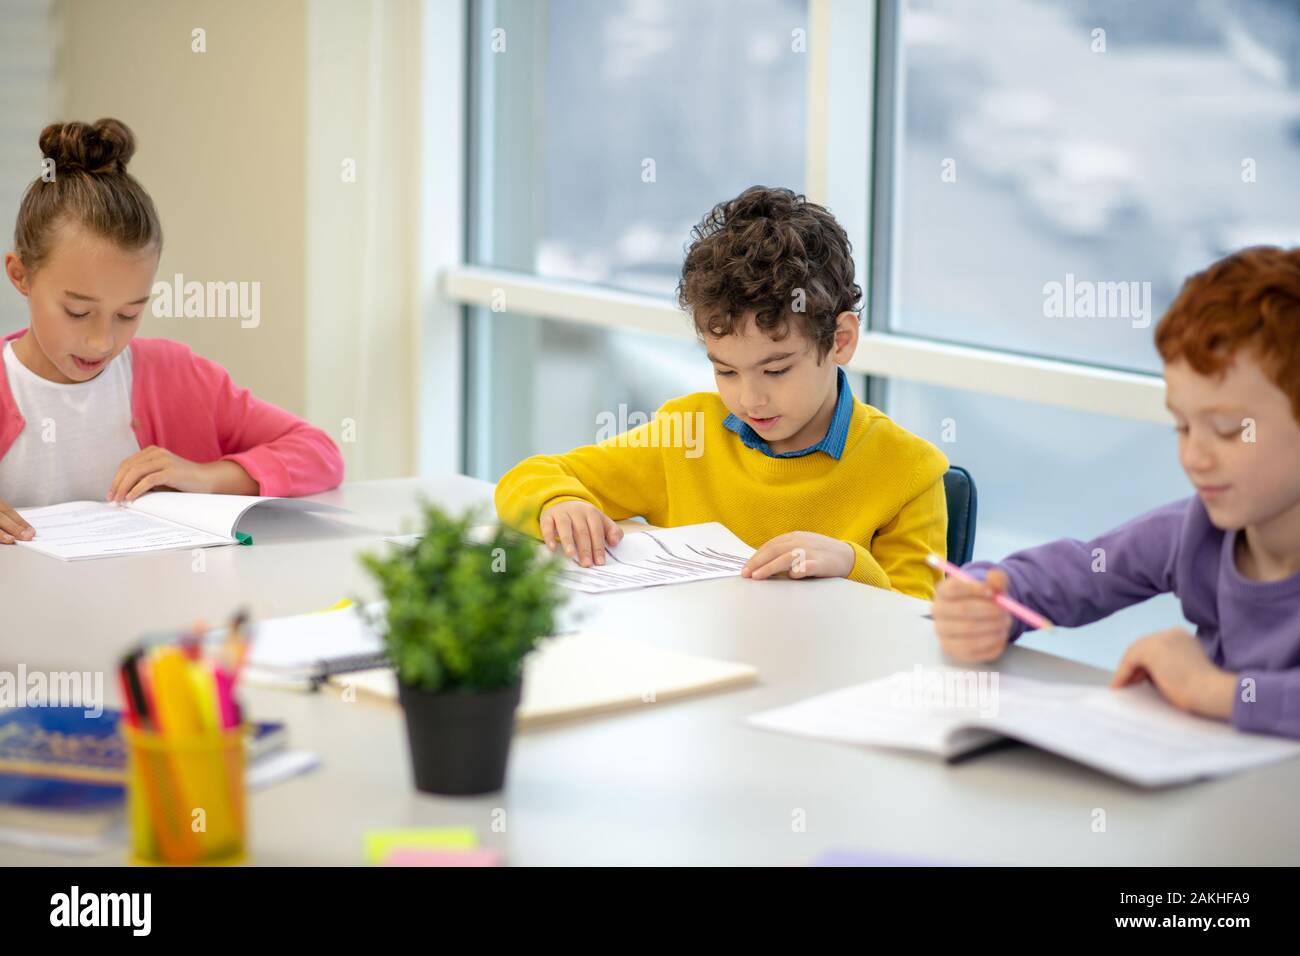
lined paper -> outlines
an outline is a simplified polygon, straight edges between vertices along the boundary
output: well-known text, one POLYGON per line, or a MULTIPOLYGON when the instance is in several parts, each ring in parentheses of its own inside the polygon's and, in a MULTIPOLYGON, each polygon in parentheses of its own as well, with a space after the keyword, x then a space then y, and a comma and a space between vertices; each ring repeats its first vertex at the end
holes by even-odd
POLYGON ((565 567, 559 577, 559 582, 569 588, 587 593, 599 593, 736 576, 755 551, 720 523, 712 522, 665 529, 628 532, 617 546, 606 548, 604 565, 583 568, 575 561, 565 558, 565 567))
POLYGON ((135 509, 99 502, 78 501, 37 508, 19 509, 20 513, 36 531, 36 537, 30 541, 18 540, 20 546, 63 560, 80 560, 156 551, 201 548, 233 544, 232 539, 141 512, 135 509))
POLYGON ((61 560, 83 560, 149 552, 235 545, 237 524, 250 509, 259 506, 289 511, 342 513, 348 509, 306 499, 152 491, 129 503, 115 504, 104 501, 74 501, 43 507, 18 509, 18 513, 37 531, 32 541, 18 540, 19 545, 61 560))

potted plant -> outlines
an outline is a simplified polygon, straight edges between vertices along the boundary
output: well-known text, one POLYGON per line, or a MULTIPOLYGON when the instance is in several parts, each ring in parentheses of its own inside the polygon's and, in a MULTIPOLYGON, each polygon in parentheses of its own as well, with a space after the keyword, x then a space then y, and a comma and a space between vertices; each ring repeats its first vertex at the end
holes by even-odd
POLYGON ((400 703, 403 708, 416 787, 425 792, 459 795, 493 792, 503 787, 516 707, 521 697, 523 660, 543 638, 553 633, 555 612, 563 601, 556 577, 560 562, 524 536, 499 524, 490 535, 470 534, 478 516, 474 510, 455 518, 428 501, 421 501, 423 535, 414 546, 397 548, 385 555, 364 554, 361 561, 378 582, 387 606, 383 619, 387 652, 396 669, 400 703))

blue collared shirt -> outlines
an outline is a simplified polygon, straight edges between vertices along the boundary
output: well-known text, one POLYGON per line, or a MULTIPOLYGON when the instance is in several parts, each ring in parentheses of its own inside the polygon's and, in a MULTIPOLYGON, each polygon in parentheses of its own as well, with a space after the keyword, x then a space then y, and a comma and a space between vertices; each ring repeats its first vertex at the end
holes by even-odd
POLYGON ((840 366, 837 377, 837 399, 834 414, 825 436, 818 442, 801 450, 778 453, 773 452, 771 448, 750 425, 733 414, 729 414, 723 423, 725 427, 738 435, 744 445, 773 458, 786 458, 801 457, 820 451, 838 460, 843 452, 853 414, 853 396, 844 369, 840 366))

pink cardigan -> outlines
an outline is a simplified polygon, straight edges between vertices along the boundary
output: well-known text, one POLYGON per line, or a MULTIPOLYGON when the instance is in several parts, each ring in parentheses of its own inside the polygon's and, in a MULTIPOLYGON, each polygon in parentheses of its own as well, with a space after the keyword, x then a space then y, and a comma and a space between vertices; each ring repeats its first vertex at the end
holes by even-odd
MULTIPOLYGON (((221 365, 193 353, 188 346, 171 340, 138 338, 132 339, 132 428, 142 448, 158 445, 188 460, 204 463, 227 459, 238 463, 259 485, 259 495, 282 497, 309 495, 338 486, 344 474, 340 450, 326 433, 235 385, 221 365)), ((8 451, 26 424, 10 392, 4 363, 0 360, 0 458, 8 451)), ((5 337, 1 345, 26 334, 26 329, 5 337)))

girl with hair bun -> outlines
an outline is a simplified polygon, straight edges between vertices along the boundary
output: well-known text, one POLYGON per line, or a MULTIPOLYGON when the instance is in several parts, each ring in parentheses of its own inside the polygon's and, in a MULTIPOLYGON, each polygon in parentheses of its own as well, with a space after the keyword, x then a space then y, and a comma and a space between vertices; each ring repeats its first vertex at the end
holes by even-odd
POLYGON ((162 228, 151 197, 126 168, 136 148, 132 130, 114 118, 92 123, 53 123, 38 138, 46 172, 30 184, 21 202, 14 231, 14 249, 5 255, 5 274, 29 303, 30 327, 4 338, 0 366, 0 544, 32 539, 34 531, 14 509, 85 499, 129 501, 150 490, 282 496, 307 495, 334 487, 342 480, 343 464, 337 445, 322 431, 235 385, 224 368, 175 341, 137 337, 141 315, 148 303, 162 248, 162 228))

